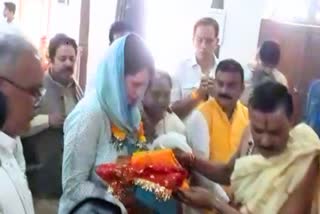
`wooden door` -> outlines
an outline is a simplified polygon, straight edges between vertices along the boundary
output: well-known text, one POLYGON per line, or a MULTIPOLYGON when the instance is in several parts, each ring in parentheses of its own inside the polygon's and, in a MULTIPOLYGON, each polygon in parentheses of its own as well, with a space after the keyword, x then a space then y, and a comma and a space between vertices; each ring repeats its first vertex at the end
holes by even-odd
POLYGON ((318 48, 320 44, 320 27, 287 23, 282 23, 265 19, 262 20, 259 38, 259 45, 266 40, 274 40, 279 42, 281 49, 281 59, 278 68, 287 77, 289 84, 289 89, 293 96, 294 102, 294 116, 295 122, 300 122, 303 116, 305 101, 310 83, 313 79, 320 78, 320 60, 317 59, 320 54, 320 48, 318 48))

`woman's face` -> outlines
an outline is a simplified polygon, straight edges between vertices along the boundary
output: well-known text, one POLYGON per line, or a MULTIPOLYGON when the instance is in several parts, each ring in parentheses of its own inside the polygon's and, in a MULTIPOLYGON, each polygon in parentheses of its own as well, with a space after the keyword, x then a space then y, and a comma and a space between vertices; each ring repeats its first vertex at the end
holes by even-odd
POLYGON ((147 68, 143 68, 136 72, 135 74, 131 75, 130 74, 126 75, 125 79, 126 85, 127 94, 128 102, 130 105, 134 105, 143 99, 144 95, 149 83, 150 79, 150 73, 149 73, 147 68))

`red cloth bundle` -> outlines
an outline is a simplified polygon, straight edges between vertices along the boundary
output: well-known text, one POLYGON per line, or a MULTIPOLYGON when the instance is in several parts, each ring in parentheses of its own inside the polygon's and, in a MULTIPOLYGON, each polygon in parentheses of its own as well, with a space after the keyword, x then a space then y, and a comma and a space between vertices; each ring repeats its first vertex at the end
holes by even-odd
POLYGON ((113 163, 107 164, 103 164, 97 167, 96 172, 108 185, 116 196, 121 197, 124 193, 126 188, 138 185, 144 189, 155 193, 159 199, 166 200, 170 198, 172 191, 178 188, 185 187, 187 186, 186 180, 188 176, 188 172, 184 169, 181 166, 175 158, 172 150, 166 149, 155 151, 139 152, 134 154, 129 162, 130 163, 118 164, 113 163))

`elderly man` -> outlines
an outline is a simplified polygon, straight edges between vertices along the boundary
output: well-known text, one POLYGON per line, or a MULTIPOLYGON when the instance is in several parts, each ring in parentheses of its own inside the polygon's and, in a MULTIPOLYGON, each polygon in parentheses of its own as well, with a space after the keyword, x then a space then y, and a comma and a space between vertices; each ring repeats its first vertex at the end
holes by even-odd
POLYGON ((7 98, 8 112, 6 120, 0 134, 0 209, 0 213, 9 214, 34 214, 32 198, 25 176, 24 167, 24 160, 21 148, 21 144, 18 138, 19 135, 29 129, 31 121, 34 115, 34 109, 37 104, 42 93, 42 87, 43 73, 35 50, 32 45, 19 36, 12 35, 0 34, 0 90, 7 98))
POLYGON ((46 92, 42 99, 36 116, 32 122, 32 129, 27 133, 23 139, 27 163, 29 163, 30 169, 27 173, 31 190, 35 198, 35 205, 36 211, 40 211, 49 209, 53 212, 57 212, 58 206, 58 200, 62 193, 61 180, 62 151, 63 145, 63 131, 62 129, 65 117, 70 113, 78 102, 82 97, 82 91, 73 78, 74 68, 77 52, 77 46, 75 40, 63 34, 58 34, 49 42, 49 49, 50 67, 44 78, 43 84, 46 90, 46 92), (38 166, 33 162, 38 161, 38 166))
POLYGON ((268 81, 256 87, 249 101, 249 108, 250 128, 244 133, 241 144, 233 157, 227 164, 221 164, 214 162, 210 162, 178 152, 177 157, 183 165, 190 168, 219 183, 231 185, 234 195, 232 206, 224 202, 204 189, 198 188, 192 188, 188 190, 179 192, 180 199, 186 203, 210 209, 216 209, 223 214, 253 213, 266 214, 272 213, 287 214, 310 213, 319 213, 319 204, 320 188, 318 183, 319 173, 320 141, 314 131, 304 123, 291 128, 293 108, 292 99, 286 87, 279 83, 272 81, 268 81))

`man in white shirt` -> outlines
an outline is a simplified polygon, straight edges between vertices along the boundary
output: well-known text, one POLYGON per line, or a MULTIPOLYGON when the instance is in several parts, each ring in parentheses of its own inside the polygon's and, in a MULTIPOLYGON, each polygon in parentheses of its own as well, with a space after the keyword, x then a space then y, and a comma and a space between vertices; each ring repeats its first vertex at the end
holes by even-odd
POLYGON ((216 20, 206 17, 197 21, 193 30, 193 42, 195 49, 195 55, 192 57, 184 61, 179 65, 178 69, 173 78, 173 83, 174 85, 172 93, 172 110, 182 119, 189 115, 192 110, 200 104, 200 103, 208 98, 208 85, 213 82, 215 68, 218 61, 214 53, 218 46, 219 38, 218 40, 219 26, 216 20))
POLYGON ((4 4, 4 8, 3 15, 5 19, 5 22, 0 24, 0 33, 9 33, 14 34, 21 35, 21 32, 19 27, 15 19, 16 6, 14 3, 10 2, 5 2, 4 4))
POLYGON ((0 33, 0 90, 7 98, 8 112, 6 120, 0 134, 0 209, 0 213, 5 214, 33 214, 34 211, 31 192, 30 192, 24 172, 23 162, 22 150, 18 147, 21 146, 18 137, 21 133, 29 129, 31 121, 34 115, 34 110, 43 93, 42 82, 43 78, 43 74, 39 60, 36 55, 36 51, 32 45, 24 39, 16 35, 0 33))

